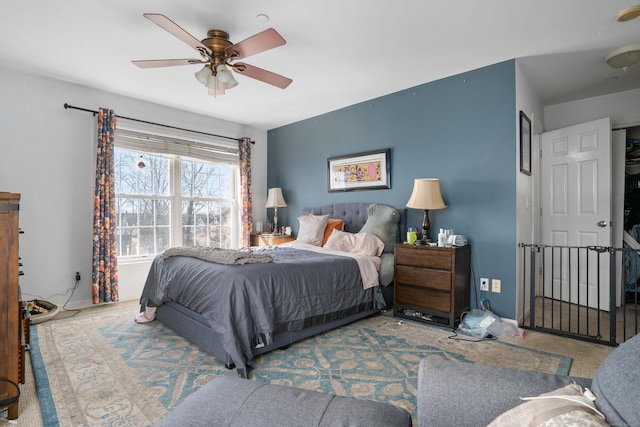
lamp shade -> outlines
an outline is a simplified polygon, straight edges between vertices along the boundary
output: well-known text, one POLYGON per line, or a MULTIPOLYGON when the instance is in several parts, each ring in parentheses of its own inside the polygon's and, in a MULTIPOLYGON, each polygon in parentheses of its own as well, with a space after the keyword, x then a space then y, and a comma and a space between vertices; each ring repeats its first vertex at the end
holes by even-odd
POLYGON ((406 206, 410 208, 431 210, 447 208, 442 198, 440 190, 440 180, 432 178, 420 178, 414 180, 414 184, 413 191, 406 206))
POLYGON ((268 192, 267 200, 265 208, 269 208, 286 207, 287 205, 282 194, 281 188, 269 188, 268 192))

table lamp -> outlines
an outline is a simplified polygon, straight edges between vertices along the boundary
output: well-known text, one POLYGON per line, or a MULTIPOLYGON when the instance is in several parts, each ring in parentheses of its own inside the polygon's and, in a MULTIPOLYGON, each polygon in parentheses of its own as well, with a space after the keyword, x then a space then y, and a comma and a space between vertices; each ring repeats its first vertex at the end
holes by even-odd
POLYGON ((268 191, 267 201, 266 204, 266 208, 274 208, 274 234, 280 234, 278 230, 278 207, 286 207, 287 205, 282 194, 281 188, 270 188, 268 191))
POLYGON ((414 185, 412 193, 409 200, 406 205, 407 207, 417 209, 424 209, 423 224, 422 223, 423 232, 423 243, 430 241, 429 237, 430 221, 429 223, 428 212, 430 210, 447 208, 442 199, 440 188, 440 180, 432 178, 420 178, 414 180, 414 185))

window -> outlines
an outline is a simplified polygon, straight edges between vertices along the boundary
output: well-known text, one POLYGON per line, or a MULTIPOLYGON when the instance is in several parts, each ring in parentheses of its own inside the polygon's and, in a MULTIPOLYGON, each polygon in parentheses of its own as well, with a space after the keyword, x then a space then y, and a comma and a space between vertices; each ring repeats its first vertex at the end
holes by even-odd
POLYGON ((114 155, 116 203, 117 216, 118 256, 129 256, 150 255, 158 253, 172 246, 171 237, 171 206, 172 200, 170 188, 170 172, 171 158, 167 156, 152 155, 116 148, 114 155), (146 166, 142 169, 136 165, 141 159, 146 166))
POLYGON ((239 239, 237 231, 238 216, 236 199, 238 175, 236 162, 229 162, 227 157, 217 161, 213 159, 199 159, 181 154, 152 152, 130 148, 116 140, 114 156, 118 243, 118 254, 121 260, 133 260, 137 258, 153 256, 172 246, 184 246, 188 247, 207 246, 226 248, 238 247, 239 239), (142 161, 145 167, 138 167, 142 161))
POLYGON ((234 186, 232 180, 233 175, 232 167, 227 164, 220 164, 197 161, 181 160, 180 165, 181 171, 180 175, 181 179, 182 246, 210 246, 222 248, 231 248, 231 238, 233 210, 233 200, 234 186))

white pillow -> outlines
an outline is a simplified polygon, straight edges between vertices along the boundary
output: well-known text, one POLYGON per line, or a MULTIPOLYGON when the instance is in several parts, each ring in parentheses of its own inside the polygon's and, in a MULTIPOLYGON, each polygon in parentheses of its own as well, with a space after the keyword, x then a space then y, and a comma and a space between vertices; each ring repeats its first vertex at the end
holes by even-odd
POLYGON ((329 215, 305 215, 297 217, 299 223, 299 227, 297 240, 318 246, 322 245, 324 235, 324 231, 328 223, 329 215))
POLYGON ((570 426, 603 427, 608 425, 605 421, 604 415, 597 410, 592 399, 593 395, 586 391, 576 384, 569 385, 536 397, 520 398, 527 401, 505 412, 490 423, 488 427, 532 426, 536 427, 547 426, 570 426))
POLYGON ((372 233, 357 233, 355 234, 334 229, 324 246, 326 248, 370 256, 380 256, 384 249, 384 242, 372 233))

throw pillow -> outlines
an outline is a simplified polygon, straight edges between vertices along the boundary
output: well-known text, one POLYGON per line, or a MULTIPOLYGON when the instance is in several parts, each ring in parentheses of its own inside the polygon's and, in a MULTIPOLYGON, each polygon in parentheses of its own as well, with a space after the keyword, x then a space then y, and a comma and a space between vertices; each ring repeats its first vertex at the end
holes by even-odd
POLYGON ((325 215, 305 215, 297 217, 299 223, 299 227, 297 240, 318 246, 321 246, 323 240, 324 232, 328 222, 329 214, 325 215))
POLYGON ((587 427, 596 427, 609 426, 604 420, 604 416, 596 409, 593 400, 593 395, 587 390, 583 392, 581 387, 576 384, 571 384, 556 390, 534 397, 520 398, 527 401, 504 413, 490 423, 488 427, 509 427, 560 426, 577 425, 587 427))
POLYGON ((339 219, 329 218, 327 225, 325 229, 322 244, 322 246, 324 246, 331 235, 334 229, 336 230, 343 231, 344 229, 344 221, 339 219))

